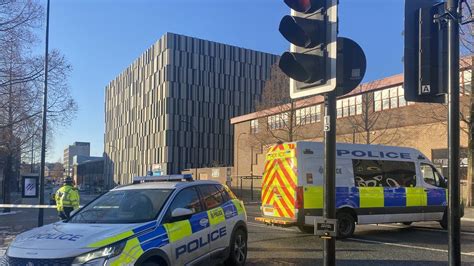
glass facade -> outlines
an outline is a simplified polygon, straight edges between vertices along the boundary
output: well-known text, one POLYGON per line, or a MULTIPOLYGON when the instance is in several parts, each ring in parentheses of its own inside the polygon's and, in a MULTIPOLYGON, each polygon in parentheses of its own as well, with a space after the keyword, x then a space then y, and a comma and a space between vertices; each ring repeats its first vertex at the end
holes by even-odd
POLYGON ((337 118, 344 117, 358 115, 362 114, 362 95, 356 95, 358 96, 354 96, 342 99, 337 100, 337 118))
POLYGON ((250 130, 252 134, 258 133, 259 131, 259 124, 257 119, 255 119, 250 121, 250 130))
POLYGON ((314 123, 321 121, 321 105, 314 105, 316 106, 312 106, 299 109, 296 110, 296 124, 299 125, 304 125, 314 123))
POLYGON ((286 127, 286 124, 287 126, 289 122, 289 118, 288 113, 279 113, 281 114, 272 115, 267 117, 268 128, 272 130, 278 129, 282 129, 286 127))
POLYGON ((374 111, 379 111, 388 109, 392 109, 402 107, 408 105, 404 97, 404 90, 401 85, 394 87, 385 89, 377 91, 375 91, 373 96, 374 98, 374 111))

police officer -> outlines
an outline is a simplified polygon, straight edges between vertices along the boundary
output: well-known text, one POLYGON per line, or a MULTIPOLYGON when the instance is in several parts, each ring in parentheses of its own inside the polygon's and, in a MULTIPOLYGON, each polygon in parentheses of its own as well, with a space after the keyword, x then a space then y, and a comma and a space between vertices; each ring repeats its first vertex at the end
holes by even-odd
POLYGON ((57 207, 58 215, 60 219, 64 220, 69 218, 72 211, 79 208, 79 203, 80 199, 78 191, 73 185, 72 178, 68 176, 65 179, 63 186, 57 190, 55 194, 55 198, 57 207))

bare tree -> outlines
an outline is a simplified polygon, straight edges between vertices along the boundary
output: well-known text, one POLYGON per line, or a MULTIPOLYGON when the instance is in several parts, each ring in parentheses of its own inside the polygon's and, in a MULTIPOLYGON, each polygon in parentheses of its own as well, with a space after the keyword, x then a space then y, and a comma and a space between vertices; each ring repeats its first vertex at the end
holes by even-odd
POLYGON ((300 106, 305 106, 305 103, 309 103, 308 99, 301 99, 297 100, 291 99, 289 89, 289 79, 279 68, 277 63, 271 67, 271 74, 270 78, 265 84, 262 94, 262 98, 256 104, 257 111, 261 117, 266 117, 268 120, 267 127, 259 127, 259 133, 254 135, 255 141, 256 139, 255 146, 268 144, 270 142, 280 141, 285 142, 289 142, 306 137, 302 133, 302 128, 303 124, 297 122, 297 111, 300 106))
MULTIPOLYGON (((3 193, 3 201, 9 204, 11 187, 17 188, 18 168, 21 157, 26 158, 33 151, 39 148, 40 130, 41 122, 42 94, 44 74, 44 57, 32 55, 33 47, 39 43, 33 31, 40 26, 43 15, 43 8, 34 1, 28 0, 10 0, 8 1, 0 1, 0 145, 4 155, 3 172, 4 176, 3 193)), ((77 106, 70 94, 67 82, 71 67, 58 51, 52 51, 48 56, 50 67, 48 74, 48 82, 49 90, 47 107, 49 135, 56 126, 66 125, 75 114, 77 106)))
MULTIPOLYGON (((383 104, 381 98, 377 103, 374 94, 371 90, 379 87, 379 80, 363 84, 362 84, 355 89, 352 93, 360 94, 361 102, 357 103, 355 107, 353 107, 355 113, 347 116, 344 122, 349 123, 349 129, 352 130, 352 136, 344 138, 346 142, 370 144, 374 143, 387 144, 392 144, 396 139, 400 135, 396 133, 397 128, 393 126, 398 123, 400 119, 399 115, 395 112, 382 112, 383 104), (378 103, 380 110, 376 110, 375 107, 378 103), (390 134, 386 133, 390 130, 390 134), (362 138, 357 136, 362 135, 362 138)), ((403 105, 407 103, 399 103, 403 105)))

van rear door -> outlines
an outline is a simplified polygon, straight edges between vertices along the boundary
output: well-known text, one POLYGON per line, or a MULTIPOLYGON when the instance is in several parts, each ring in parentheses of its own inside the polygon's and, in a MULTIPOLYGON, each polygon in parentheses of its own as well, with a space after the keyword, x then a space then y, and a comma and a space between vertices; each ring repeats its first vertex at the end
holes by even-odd
POLYGON ((296 147, 296 143, 287 143, 283 144, 279 144, 271 147, 266 157, 265 167, 263 175, 261 201, 262 199, 262 211, 264 216, 270 218, 275 218, 285 220, 296 221, 297 213, 296 203, 297 199, 297 168, 296 147))

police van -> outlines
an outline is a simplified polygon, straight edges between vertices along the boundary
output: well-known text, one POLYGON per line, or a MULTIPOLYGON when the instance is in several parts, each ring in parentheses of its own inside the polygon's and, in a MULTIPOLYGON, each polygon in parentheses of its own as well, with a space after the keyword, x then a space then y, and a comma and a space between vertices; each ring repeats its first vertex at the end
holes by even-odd
MULTIPOLYGON (((336 150, 336 202, 338 226, 338 236, 342 238, 349 237, 353 234, 356 224, 403 223, 409 226, 412 222, 425 221, 438 221, 443 228, 447 228, 447 181, 421 152, 416 149, 378 145, 338 144, 336 150)), ((324 155, 323 143, 299 141, 290 143, 278 144, 271 147, 267 153, 262 183, 261 206, 262 216, 256 219, 271 225, 296 226, 303 232, 313 232, 315 219, 322 216, 323 202, 323 189, 324 155)))
POLYGON ((134 180, 136 184, 120 186, 99 197, 73 214, 70 219, 31 230, 18 235, 10 245, 0 265, 174 265, 209 264, 223 262, 227 265, 245 265, 247 253, 247 241, 246 212, 243 205, 227 187, 215 181, 199 181, 181 182, 182 176, 166 177, 139 177, 134 180))

